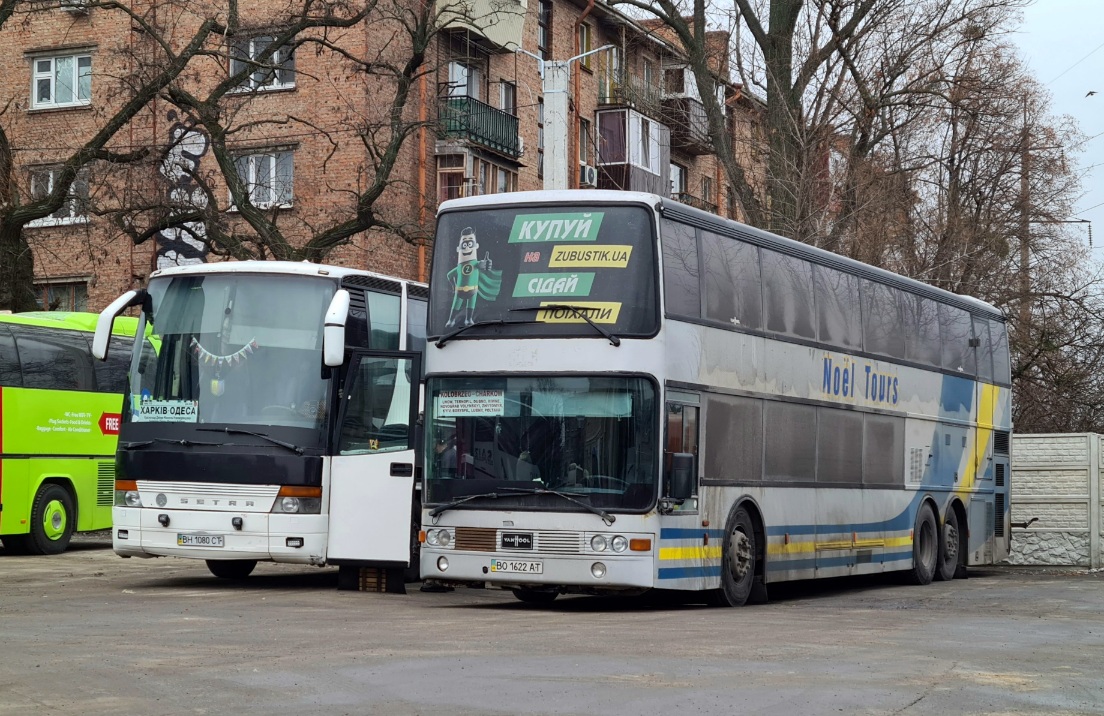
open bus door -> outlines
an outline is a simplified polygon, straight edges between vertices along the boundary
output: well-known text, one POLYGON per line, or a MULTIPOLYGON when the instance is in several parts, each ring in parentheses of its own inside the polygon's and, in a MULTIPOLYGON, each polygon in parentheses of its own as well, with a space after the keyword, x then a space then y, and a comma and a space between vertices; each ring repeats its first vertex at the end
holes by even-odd
POLYGON ((381 351, 356 351, 349 356, 349 368, 341 395, 330 477, 328 563, 365 567, 406 568, 411 558, 411 527, 415 482, 415 433, 419 404, 420 354, 415 352, 381 351))

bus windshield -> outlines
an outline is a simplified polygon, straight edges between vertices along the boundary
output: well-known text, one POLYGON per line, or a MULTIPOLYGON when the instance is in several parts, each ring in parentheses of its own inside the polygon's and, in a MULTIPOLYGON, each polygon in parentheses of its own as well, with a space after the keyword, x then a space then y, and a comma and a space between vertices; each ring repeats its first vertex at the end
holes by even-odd
POLYGON ((651 381, 637 377, 482 376, 458 378, 430 378, 427 403, 426 504, 445 504, 487 493, 496 493, 494 497, 467 499, 465 507, 578 511, 584 507, 546 492, 555 489, 591 506, 608 510, 643 511, 655 504, 657 480, 657 423, 655 390, 651 381))
POLYGON ((487 323, 525 322, 527 336, 571 336, 603 338, 586 319, 619 336, 649 336, 658 329, 658 307, 654 262, 655 228, 644 206, 572 206, 559 211, 548 207, 500 207, 443 213, 439 218, 431 286, 429 336, 438 337, 464 330, 465 337, 487 335, 487 323))
POLYGON ((126 418, 131 423, 155 423, 278 426, 316 429, 321 439, 329 381, 322 378, 321 346, 324 314, 337 287, 330 279, 285 275, 209 274, 155 278, 150 281, 153 333, 162 341, 155 368, 142 367, 131 381, 132 395, 126 418))

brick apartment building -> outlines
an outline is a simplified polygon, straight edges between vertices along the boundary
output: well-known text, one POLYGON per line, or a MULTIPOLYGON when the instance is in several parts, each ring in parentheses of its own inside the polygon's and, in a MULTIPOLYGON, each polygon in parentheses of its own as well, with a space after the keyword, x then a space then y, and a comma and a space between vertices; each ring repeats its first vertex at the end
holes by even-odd
MULTIPOLYGON (((720 163, 713 154, 704 112, 685 59, 648 23, 636 22, 598 0, 476 0, 465 17, 450 16, 427 50, 425 76, 415 79, 402 119, 415 128, 403 143, 392 181, 376 207, 391 229, 359 233, 324 260, 420 280, 427 278, 434 211, 440 200, 475 194, 541 189, 549 160, 542 85, 537 59, 562 60, 608 45, 613 47, 572 64, 567 145, 569 187, 651 191, 738 219, 720 163)), ((395 17, 372 17, 351 27, 315 32, 318 42, 273 54, 268 71, 257 72, 220 99, 218 116, 237 171, 254 201, 292 243, 302 242, 348 217, 374 175, 369 136, 388 136, 390 81, 355 64, 351 58, 401 62, 406 45, 395 17)), ((162 93, 117 135, 110 147, 117 152, 155 148, 148 161, 125 165, 95 163, 80 175, 69 202, 52 216, 24 229, 34 254, 41 303, 58 309, 98 309, 123 291, 141 284, 157 266, 222 258, 202 243, 213 220, 223 235, 249 242, 249 228, 235 211, 211 148, 211 129, 162 93), (156 232, 156 206, 198 212, 208 217, 156 232)), ((118 10, 72 4, 33 12, 0 28, 0 119, 13 142, 22 190, 30 197, 49 190, 56 164, 94 133, 148 68, 153 32, 118 10)), ((196 58, 174 85, 200 96, 265 49, 278 3, 256 0, 240 12, 257 20, 210 55, 196 58)), ((760 166, 752 151, 760 108, 727 81, 720 89, 728 123, 745 168, 760 166)), ((185 42, 202 6, 189 0, 142 12, 170 44, 185 42)), ((715 32, 710 37, 718 75, 727 78, 727 36, 715 32)))

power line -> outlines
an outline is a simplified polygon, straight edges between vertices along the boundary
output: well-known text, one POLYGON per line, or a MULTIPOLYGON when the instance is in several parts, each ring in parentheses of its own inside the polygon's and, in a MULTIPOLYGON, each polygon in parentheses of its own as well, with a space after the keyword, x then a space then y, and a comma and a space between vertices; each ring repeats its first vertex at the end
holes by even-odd
POLYGON ((1089 57, 1102 48, 1104 48, 1104 43, 1103 42, 1083 57, 1074 63, 1061 73, 1048 82, 1047 85, 1048 86, 1063 76, 1089 57))

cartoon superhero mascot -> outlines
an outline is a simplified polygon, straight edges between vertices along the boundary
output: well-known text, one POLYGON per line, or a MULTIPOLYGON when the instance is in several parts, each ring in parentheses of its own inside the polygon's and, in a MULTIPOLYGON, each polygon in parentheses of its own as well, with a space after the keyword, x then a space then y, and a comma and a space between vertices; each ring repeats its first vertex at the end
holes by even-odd
POLYGON ((489 253, 482 259, 477 258, 478 245, 474 229, 468 226, 462 230, 457 249, 458 258, 457 266, 448 272, 447 276, 453 287, 454 295, 447 327, 451 328, 461 325, 468 326, 474 324, 474 315, 477 299, 482 298, 488 301, 495 301, 501 288, 501 271, 493 271, 489 253))

